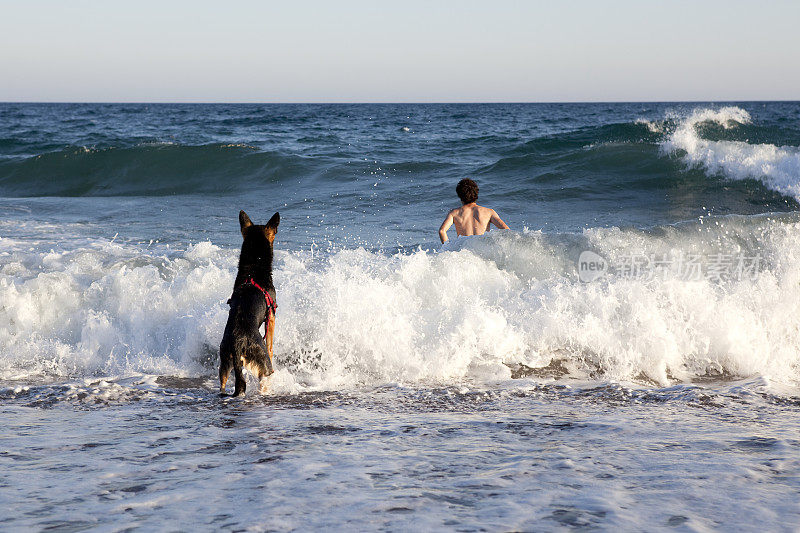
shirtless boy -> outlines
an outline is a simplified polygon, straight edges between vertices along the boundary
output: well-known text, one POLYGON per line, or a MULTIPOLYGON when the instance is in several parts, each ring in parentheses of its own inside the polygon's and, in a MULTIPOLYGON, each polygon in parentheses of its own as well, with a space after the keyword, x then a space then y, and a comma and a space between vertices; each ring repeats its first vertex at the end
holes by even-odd
POLYGON ((488 225, 493 224, 500 229, 510 229, 493 209, 477 205, 478 191, 478 186, 472 179, 461 179, 456 188, 456 192, 463 205, 450 211, 439 229, 439 234, 442 244, 448 240, 447 232, 451 225, 455 224, 457 235, 464 236, 481 235, 490 229, 488 225))

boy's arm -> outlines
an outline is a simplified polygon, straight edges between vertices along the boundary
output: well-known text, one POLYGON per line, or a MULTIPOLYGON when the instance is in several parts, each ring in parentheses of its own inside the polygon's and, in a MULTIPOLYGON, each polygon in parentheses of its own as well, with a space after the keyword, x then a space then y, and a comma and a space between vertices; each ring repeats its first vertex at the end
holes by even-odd
POLYGON ((492 215, 490 221, 490 223, 494 224, 497 228, 502 229, 510 229, 505 223, 497 214, 493 209, 492 211, 492 215))
POLYGON ((440 239, 443 244, 448 240, 447 234, 447 230, 450 228, 454 221, 453 219, 453 215, 452 211, 450 211, 440 227, 439 232, 440 239))

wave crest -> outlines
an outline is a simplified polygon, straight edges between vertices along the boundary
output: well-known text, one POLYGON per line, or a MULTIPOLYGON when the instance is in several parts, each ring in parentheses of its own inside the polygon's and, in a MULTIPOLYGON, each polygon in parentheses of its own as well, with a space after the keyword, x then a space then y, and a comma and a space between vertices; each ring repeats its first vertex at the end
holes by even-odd
POLYGON ((741 141, 720 140, 716 141, 703 138, 700 131, 702 125, 710 123, 729 129, 752 123, 751 116, 747 111, 737 107, 725 107, 718 110, 708 109, 695 109, 690 115, 679 122, 677 127, 661 144, 661 152, 668 155, 682 155, 683 160, 689 167, 705 169, 709 173, 733 180, 757 179, 770 189, 800 201, 800 148, 791 146, 778 146, 771 144, 751 144, 741 141))
POLYGON ((76 146, 23 159, 15 158, 0 160, 0 193, 9 196, 100 196, 193 194, 207 192, 221 193, 309 173, 309 168, 304 158, 280 152, 264 152, 242 143, 231 144, 187 145, 160 142, 143 144, 128 148, 94 148, 76 146))

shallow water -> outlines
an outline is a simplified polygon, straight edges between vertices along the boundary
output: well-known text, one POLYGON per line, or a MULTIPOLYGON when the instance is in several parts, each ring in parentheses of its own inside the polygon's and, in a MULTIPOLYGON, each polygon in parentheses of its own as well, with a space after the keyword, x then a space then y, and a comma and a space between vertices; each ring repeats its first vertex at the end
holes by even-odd
POLYGON ((361 390, 220 400, 211 390, 211 382, 154 378, 2 390, 2 416, 6 424, 2 447, 3 493, 15 510, 4 517, 3 529, 120 530, 132 527, 163 529, 283 530, 308 528, 504 530, 611 529, 758 530, 768 523, 772 530, 794 530, 800 513, 800 398, 770 395, 756 382, 647 389, 595 384, 540 384, 524 380, 479 387, 383 387, 361 390))

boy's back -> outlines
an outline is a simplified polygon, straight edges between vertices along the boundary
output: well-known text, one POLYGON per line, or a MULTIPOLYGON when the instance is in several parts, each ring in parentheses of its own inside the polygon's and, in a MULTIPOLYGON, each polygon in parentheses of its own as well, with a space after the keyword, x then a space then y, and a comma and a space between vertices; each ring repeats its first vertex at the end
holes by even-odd
POLYGON ((440 227, 439 234, 442 243, 447 242, 447 231, 451 225, 455 225, 457 234, 463 236, 481 235, 490 229, 488 225, 492 224, 501 229, 509 229, 493 209, 477 205, 478 187, 474 181, 464 178, 457 186, 457 193, 463 204, 461 207, 451 210, 440 227))
POLYGON ((452 216, 456 231, 459 236, 465 236, 480 235, 489 230, 489 225, 493 217, 497 217, 496 213, 492 209, 472 203, 452 210, 449 214, 452 216))

